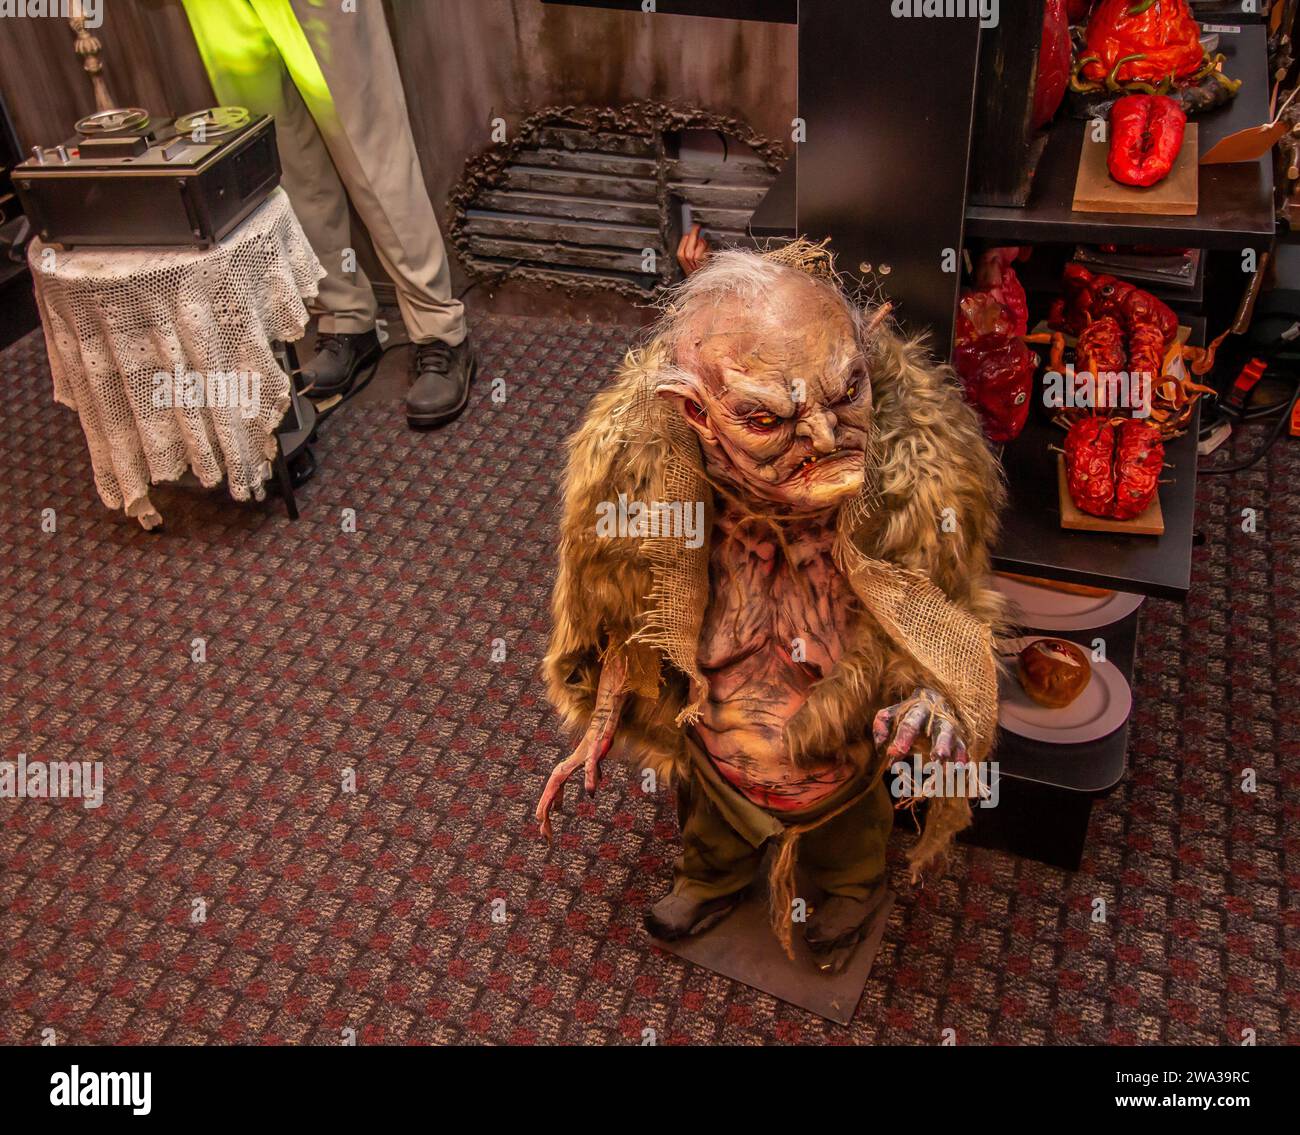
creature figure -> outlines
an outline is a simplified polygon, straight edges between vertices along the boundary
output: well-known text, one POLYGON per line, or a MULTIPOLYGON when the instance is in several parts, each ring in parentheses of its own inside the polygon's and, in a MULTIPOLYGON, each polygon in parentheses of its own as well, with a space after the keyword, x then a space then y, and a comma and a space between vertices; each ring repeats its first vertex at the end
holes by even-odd
MULTIPOLYGON (((677 790, 683 845, 671 891, 647 911, 646 929, 663 940, 700 932, 729 914, 755 879, 768 841, 777 843, 769 884, 774 930, 791 953, 795 857, 825 897, 806 900, 805 940, 815 953, 847 957, 884 890, 886 843, 893 817, 885 770, 915 751, 971 769, 988 754, 997 718, 991 629, 1000 608, 985 579, 1002 490, 999 471, 955 383, 918 348, 848 301, 819 247, 799 242, 774 254, 715 252, 678 288, 651 343, 629 354, 616 382, 596 397, 570 446, 551 643, 545 666, 551 700, 581 741, 553 771, 536 810, 543 834, 548 835, 567 780, 581 771, 588 793, 597 789, 601 761, 612 751, 670 776, 677 790), (613 535, 596 523, 617 502, 634 519, 613 535), (702 534, 674 521, 699 512, 702 534)), ((924 833, 911 854, 914 871, 936 862, 971 814, 967 796, 931 799, 924 833)))

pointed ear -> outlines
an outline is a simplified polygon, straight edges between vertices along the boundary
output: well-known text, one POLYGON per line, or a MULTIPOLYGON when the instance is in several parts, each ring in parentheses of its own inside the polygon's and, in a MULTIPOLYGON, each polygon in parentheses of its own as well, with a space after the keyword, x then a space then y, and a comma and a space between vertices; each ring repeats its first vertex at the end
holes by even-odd
POLYGON ((665 379, 655 386, 656 396, 675 402, 679 411, 685 419, 697 432, 703 441, 709 444, 716 444, 717 439, 710 422, 699 384, 689 372, 680 371, 674 377, 665 379))

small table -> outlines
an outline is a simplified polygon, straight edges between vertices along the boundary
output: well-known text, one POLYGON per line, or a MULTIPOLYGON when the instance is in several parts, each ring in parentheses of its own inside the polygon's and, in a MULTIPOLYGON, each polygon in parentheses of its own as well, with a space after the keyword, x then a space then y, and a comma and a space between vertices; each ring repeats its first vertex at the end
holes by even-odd
POLYGON ((96 488, 106 508, 122 509, 148 529, 163 521, 148 496, 149 484, 175 480, 190 470, 209 489, 224 479, 234 500, 264 499, 264 483, 275 473, 287 485, 277 430, 295 395, 290 377, 276 360, 272 344, 300 339, 310 318, 303 301, 314 296, 325 272, 313 252, 283 190, 278 189, 236 229, 211 249, 93 248, 63 249, 34 240, 28 252, 53 378, 55 400, 77 411, 88 443, 96 488))

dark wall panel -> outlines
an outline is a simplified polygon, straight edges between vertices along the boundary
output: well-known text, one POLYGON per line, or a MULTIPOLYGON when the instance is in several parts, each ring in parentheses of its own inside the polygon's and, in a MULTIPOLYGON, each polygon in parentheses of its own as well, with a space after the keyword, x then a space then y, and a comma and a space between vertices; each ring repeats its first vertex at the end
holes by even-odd
MULTIPOLYGON (((118 104, 143 106, 158 116, 171 116, 213 104, 213 97, 179 0, 105 0, 103 26, 93 31, 103 46, 104 77, 118 104)), ((0 87, 24 151, 34 144, 53 145, 69 136, 76 119, 96 109, 92 87, 74 50, 75 36, 64 19, 10 18, 0 27, 0 87)))
POLYGON ((843 271, 856 274, 861 263, 872 266, 864 278, 869 287, 895 302, 904 327, 932 333, 935 352, 946 357, 951 343, 959 278, 956 255, 961 248, 979 30, 977 20, 968 17, 894 18, 888 3, 851 5, 839 0, 800 0, 799 104, 809 132, 798 153, 797 212, 799 226, 808 236, 831 236, 843 271), (882 263, 891 267, 888 275, 879 274, 882 263))

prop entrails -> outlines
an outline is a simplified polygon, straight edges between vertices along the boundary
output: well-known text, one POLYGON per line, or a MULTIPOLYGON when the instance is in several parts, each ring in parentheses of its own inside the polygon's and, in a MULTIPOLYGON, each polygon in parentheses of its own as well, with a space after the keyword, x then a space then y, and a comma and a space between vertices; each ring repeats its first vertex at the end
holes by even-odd
MULTIPOLYGON (((991 626, 1000 608, 986 580, 1002 486, 977 420, 950 378, 886 325, 887 308, 861 312, 842 292, 825 249, 800 241, 775 253, 717 252, 679 287, 652 341, 628 355, 615 383, 596 397, 570 445, 551 643, 545 665, 551 700, 581 741, 552 772, 536 811, 547 837, 567 779, 580 772, 590 793, 598 784, 600 762, 612 751, 671 776, 678 793, 683 846, 671 891, 648 910, 645 925, 662 940, 697 933, 731 913, 758 872, 766 843, 777 845, 769 882, 774 930, 791 957, 795 854, 826 898, 812 903, 804 938, 816 952, 846 960, 884 889, 886 840, 893 821, 886 767, 918 749, 935 761, 979 763, 995 738, 997 692, 991 626), (614 502, 644 522, 621 538, 598 526, 614 502), (704 540, 672 522, 695 514, 703 504, 704 540)), ((936 862, 971 814, 964 796, 931 800, 924 833, 910 854, 914 873, 936 862)))
POLYGON ((1078 51, 1070 83, 1072 92, 1105 97, 1128 93, 1171 95, 1189 112, 1210 109, 1235 96, 1242 83, 1223 74, 1224 55, 1210 53, 1201 43, 1201 29, 1188 8, 1187 0, 1101 0, 1088 20, 1083 44, 1078 51))
POLYGON ((1047 322, 1052 332, 1024 336, 1026 343, 1050 344, 1049 369, 1063 375, 1067 334, 1076 336, 1076 380, 1086 385, 1081 397, 1055 415, 1056 422, 1065 428, 1097 414, 1146 412, 1164 440, 1184 434, 1199 398, 1215 390, 1195 380, 1210 372, 1222 334, 1204 349, 1178 343, 1178 321, 1174 312, 1153 294, 1110 275, 1095 275, 1077 262, 1065 265, 1062 296, 1053 300, 1047 322), (1150 383, 1149 406, 1135 404, 1131 392, 1150 383), (1109 380, 1124 374, 1132 380, 1121 402, 1115 399, 1123 391, 1109 380))

